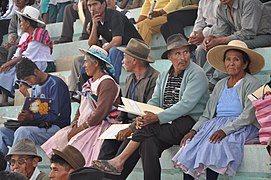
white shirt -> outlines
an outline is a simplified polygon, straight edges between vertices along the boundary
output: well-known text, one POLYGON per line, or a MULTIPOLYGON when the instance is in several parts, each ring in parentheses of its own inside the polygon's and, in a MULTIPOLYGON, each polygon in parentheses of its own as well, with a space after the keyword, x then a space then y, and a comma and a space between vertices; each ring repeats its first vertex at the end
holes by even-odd
MULTIPOLYGON (((205 37, 212 34, 212 30, 213 28, 206 26, 210 25, 214 26, 216 22, 216 14, 217 8, 220 3, 220 0, 200 0, 199 3, 197 14, 197 18, 194 24, 193 32, 203 32, 203 34, 205 37)), ((192 35, 194 34, 190 34, 192 35)))
POLYGON ((28 180, 36 180, 40 173, 40 169, 39 171, 38 167, 36 167, 30 179, 28 180))

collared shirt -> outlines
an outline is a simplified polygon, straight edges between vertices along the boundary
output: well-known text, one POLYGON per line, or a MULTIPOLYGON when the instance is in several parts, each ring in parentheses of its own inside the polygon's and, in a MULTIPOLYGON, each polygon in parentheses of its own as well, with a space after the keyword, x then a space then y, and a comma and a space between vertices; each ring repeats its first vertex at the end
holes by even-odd
POLYGON ((233 6, 233 18, 231 17, 230 8, 226 5, 219 4, 217 11, 217 18, 216 27, 213 35, 219 37, 224 36, 228 36, 229 39, 232 40, 236 39, 241 40, 253 39, 257 35, 267 34, 271 34, 271 24, 266 22, 270 22, 271 13, 264 9, 264 5, 260 1, 254 0, 235 0, 233 6))
MULTIPOLYGON (((148 66, 145 72, 142 77, 138 80, 136 78, 135 73, 131 74, 132 78, 132 79, 128 92, 128 98, 136 101, 139 101, 138 96, 139 86, 138 86, 142 80, 146 78, 149 70, 150 68, 150 66, 148 66)), ((128 118, 131 119, 135 118, 136 116, 136 115, 128 113, 128 118)), ((144 97, 144 99, 145 103, 147 100, 145 98, 147 97, 144 97)))
MULTIPOLYGON (((122 38, 122 44, 120 45, 127 45, 130 39, 133 38, 142 39, 142 38, 134 26, 128 19, 128 18, 118 11, 106 8, 105 13, 105 18, 103 24, 99 23, 97 30, 97 37, 100 37, 100 34, 107 42, 111 42, 112 38, 116 36, 121 36, 122 38)), ((90 26, 91 28, 92 26, 92 21, 90 26)))
POLYGON ((164 95, 163 109, 165 109, 169 108, 180 101, 179 97, 180 89, 184 73, 184 71, 183 71, 179 74, 176 76, 174 76, 174 71, 173 66, 172 66, 169 71, 169 73, 167 81, 165 88, 164 95))
POLYGON ((32 175, 29 180, 36 180, 40 173, 40 169, 39 171, 38 167, 36 167, 32 175))
POLYGON ((199 3, 197 14, 197 18, 194 24, 193 32, 192 33, 196 31, 197 32, 203 32, 203 34, 206 38, 206 36, 211 35, 212 31, 213 28, 209 26, 213 26, 216 22, 216 14, 217 8, 220 3, 220 0, 200 0, 199 3))

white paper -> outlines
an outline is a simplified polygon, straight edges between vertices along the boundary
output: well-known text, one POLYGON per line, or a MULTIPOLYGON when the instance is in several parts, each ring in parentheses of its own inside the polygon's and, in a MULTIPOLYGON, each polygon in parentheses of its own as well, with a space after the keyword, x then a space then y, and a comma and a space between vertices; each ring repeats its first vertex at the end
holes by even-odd
POLYGON ((124 129, 128 128, 130 124, 112 124, 107 130, 102 133, 98 139, 116 139, 116 136, 119 131, 124 129))

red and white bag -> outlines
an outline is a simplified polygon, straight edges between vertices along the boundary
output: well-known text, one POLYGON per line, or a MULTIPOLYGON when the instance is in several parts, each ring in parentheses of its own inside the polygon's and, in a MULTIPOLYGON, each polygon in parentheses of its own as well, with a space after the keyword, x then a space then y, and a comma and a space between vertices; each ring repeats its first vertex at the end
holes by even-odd
POLYGON ((263 92, 263 96, 260 98, 252 102, 254 106, 256 109, 256 117, 261 127, 259 131, 259 139, 261 144, 267 144, 268 141, 271 135, 271 96, 269 92, 263 92))

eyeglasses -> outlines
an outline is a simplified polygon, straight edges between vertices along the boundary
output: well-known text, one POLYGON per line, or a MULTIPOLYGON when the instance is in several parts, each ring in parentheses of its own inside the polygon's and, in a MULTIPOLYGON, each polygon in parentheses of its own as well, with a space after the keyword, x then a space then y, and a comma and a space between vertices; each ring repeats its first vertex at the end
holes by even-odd
POLYGON ((17 162, 20 166, 21 165, 25 164, 28 159, 32 159, 28 157, 29 158, 21 158, 17 160, 13 159, 11 159, 8 161, 10 165, 10 166, 14 166, 17 162))

